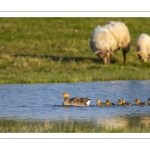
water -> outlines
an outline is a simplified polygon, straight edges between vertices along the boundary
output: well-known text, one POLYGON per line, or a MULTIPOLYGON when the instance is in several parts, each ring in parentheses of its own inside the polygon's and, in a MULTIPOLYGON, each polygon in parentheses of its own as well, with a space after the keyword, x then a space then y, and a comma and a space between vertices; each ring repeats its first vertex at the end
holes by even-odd
POLYGON ((134 99, 138 98, 146 102, 149 97, 150 99, 150 80, 134 81, 119 81, 97 82, 85 82, 75 83, 41 84, 10 84, 0 85, 0 119, 4 119, 34 121, 50 121, 54 122, 61 121, 65 122, 74 121, 82 121, 91 122, 96 125, 100 124, 104 124, 110 126, 135 126, 141 124, 148 126, 150 125, 150 106, 134 106, 134 99), (72 106, 68 107, 62 106, 63 99, 61 96, 65 91, 69 92, 71 98, 76 96, 93 98, 89 107, 76 107, 72 106), (133 106, 120 106, 98 107, 96 105, 96 98, 100 98, 102 102, 109 98, 113 103, 117 104, 119 98, 123 98, 127 101, 133 104, 133 106))

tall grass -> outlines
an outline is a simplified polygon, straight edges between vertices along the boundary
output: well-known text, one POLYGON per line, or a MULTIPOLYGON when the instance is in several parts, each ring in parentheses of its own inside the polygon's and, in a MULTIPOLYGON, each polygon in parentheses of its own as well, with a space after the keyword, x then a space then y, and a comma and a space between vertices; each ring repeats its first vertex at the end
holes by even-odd
POLYGON ((0 120, 0 133, 146 133, 150 132, 150 128, 148 126, 146 127, 142 125, 141 125, 134 127, 111 127, 110 125, 110 127, 102 125, 95 126, 92 122, 52 122, 28 122, 20 121, 4 120, 0 120))
POLYGON ((123 80, 132 80, 150 79, 150 63, 140 63, 135 53, 135 42, 137 37, 143 32, 150 34, 150 18, 0 18, 0 84, 11 83, 30 83, 75 82, 85 81, 88 82, 92 81, 123 80), (111 64, 107 65, 99 64, 98 59, 91 50, 89 46, 89 37, 94 28, 99 24, 102 25, 106 24, 110 20, 118 21, 122 21, 128 26, 131 36, 131 49, 127 56, 127 62, 123 63, 122 53, 120 50, 115 53, 111 64))

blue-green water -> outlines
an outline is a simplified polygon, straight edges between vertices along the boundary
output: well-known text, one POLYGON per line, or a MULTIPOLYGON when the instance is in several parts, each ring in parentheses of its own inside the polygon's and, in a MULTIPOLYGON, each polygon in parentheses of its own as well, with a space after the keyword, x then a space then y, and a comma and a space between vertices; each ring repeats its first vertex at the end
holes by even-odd
POLYGON ((150 80, 134 81, 119 81, 97 82, 91 82, 69 83, 65 83, 43 84, 10 84, 0 85, 0 119, 26 120, 29 121, 62 121, 66 122, 73 121, 87 121, 92 122, 96 124, 104 124, 117 126, 118 125, 124 125, 129 124, 134 125, 143 124, 150 125, 150 106, 134 106, 134 99, 138 98, 146 102, 149 97, 150 99, 150 80), (70 93, 70 97, 87 97, 92 98, 92 100, 89 107, 66 107, 62 106, 63 98, 60 96, 66 91, 70 93), (119 98, 123 98, 127 101, 133 104, 133 106, 121 106, 97 107, 96 104, 96 98, 100 98, 102 102, 109 98, 113 103, 117 104, 119 98))

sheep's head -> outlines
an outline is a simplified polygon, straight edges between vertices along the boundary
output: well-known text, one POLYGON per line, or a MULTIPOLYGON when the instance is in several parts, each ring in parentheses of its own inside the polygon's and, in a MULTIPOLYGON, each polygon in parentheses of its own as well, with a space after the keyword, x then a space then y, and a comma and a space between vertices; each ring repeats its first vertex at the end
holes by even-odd
POLYGON ((94 53, 99 57, 100 62, 102 62, 104 64, 109 64, 112 56, 112 52, 107 50, 98 50, 94 53))
POLYGON ((149 61, 150 58, 148 57, 150 56, 144 53, 139 51, 138 53, 137 51, 137 54, 139 58, 139 59, 141 62, 145 62, 149 61))

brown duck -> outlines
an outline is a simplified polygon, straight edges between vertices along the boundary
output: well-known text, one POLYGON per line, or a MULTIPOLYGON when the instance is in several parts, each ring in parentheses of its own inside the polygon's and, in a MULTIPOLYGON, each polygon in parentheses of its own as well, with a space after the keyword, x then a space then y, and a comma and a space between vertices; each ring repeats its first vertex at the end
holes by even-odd
POLYGON ((106 106, 109 106, 116 105, 109 100, 106 100, 105 104, 106 102, 106 106))
POLYGON ((63 101, 62 105, 66 105, 70 106, 68 105, 75 106, 89 106, 91 101, 91 99, 87 98, 76 97, 74 98, 68 98, 70 97, 68 92, 64 92, 62 96, 63 99, 64 97, 64 103, 63 101))
POLYGON ((125 99, 119 99, 118 101, 118 105, 125 106, 131 106, 131 103, 127 102, 125 102, 125 99))
POLYGON ((96 106, 106 106, 106 103, 105 102, 101 102, 100 98, 96 99, 96 106))
POLYGON ((141 102, 140 99, 135 99, 134 101, 136 105, 149 105, 145 102, 141 102))
POLYGON ((115 105, 113 102, 112 104, 110 100, 106 100, 106 102, 101 102, 99 98, 96 100, 96 106, 108 106, 115 105))

